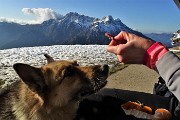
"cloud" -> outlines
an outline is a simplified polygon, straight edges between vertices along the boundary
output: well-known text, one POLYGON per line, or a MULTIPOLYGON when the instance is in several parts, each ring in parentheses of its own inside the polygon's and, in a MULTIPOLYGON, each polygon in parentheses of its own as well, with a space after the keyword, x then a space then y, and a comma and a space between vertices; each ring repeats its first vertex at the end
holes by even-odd
POLYGON ((40 23, 41 23, 50 19, 58 19, 62 17, 63 16, 49 8, 31 8, 33 9, 27 8, 23 8, 22 11, 25 15, 35 15, 36 19, 37 20, 34 20, 31 22, 35 24, 36 22, 37 24, 40 23))
POLYGON ((27 21, 20 20, 11 18, 8 18, 0 17, 0 22, 4 22, 13 23, 24 24, 28 24, 27 21))
POLYGON ((24 15, 31 15, 35 16, 35 20, 20 20, 16 19, 6 18, 1 17, 0 20, 0 22, 13 22, 21 24, 41 24, 41 23, 50 19, 58 19, 62 17, 62 15, 49 8, 23 8, 22 11, 24 15))

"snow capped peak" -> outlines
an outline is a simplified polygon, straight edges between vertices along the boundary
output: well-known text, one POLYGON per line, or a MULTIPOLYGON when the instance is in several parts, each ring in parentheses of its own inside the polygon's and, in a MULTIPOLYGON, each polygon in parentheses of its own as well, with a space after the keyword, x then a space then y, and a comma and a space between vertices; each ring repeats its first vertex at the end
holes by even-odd
POLYGON ((110 15, 108 16, 106 16, 102 18, 102 21, 106 22, 104 23, 114 21, 113 17, 110 15))
POLYGON ((111 32, 113 33, 117 31, 118 29, 118 31, 124 29, 129 29, 127 26, 122 23, 120 19, 115 19, 110 15, 106 16, 105 15, 102 19, 96 18, 93 23, 92 25, 93 27, 94 32, 95 31, 108 32, 112 33, 111 32))
POLYGON ((94 18, 92 17, 87 16, 78 14, 79 13, 73 12, 71 12, 67 14, 64 16, 64 18, 61 19, 67 18, 68 19, 72 19, 70 20, 74 21, 78 19, 80 20, 81 19, 89 19, 94 20, 94 18))
POLYGON ((85 28, 89 29, 89 28, 94 31, 105 32, 116 32, 118 30, 119 32, 119 29, 123 29, 123 30, 127 28, 126 25, 123 24, 120 19, 114 19, 111 15, 105 16, 100 19, 101 18, 96 18, 83 15, 81 15, 75 12, 69 12, 60 19, 57 20, 49 20, 49 22, 45 22, 43 23, 50 24, 54 24, 55 21, 60 25, 61 24, 65 24, 67 27, 70 26, 74 28, 74 27, 79 28, 85 28))
POLYGON ((70 12, 68 13, 64 16, 71 17, 78 17, 80 15, 76 12, 70 12))
POLYGON ((82 27, 89 27, 95 18, 83 15, 81 15, 75 12, 71 12, 67 14, 59 21, 62 22, 66 22, 68 24, 75 23, 82 27))
POLYGON ((18 24, 13 26, 8 23, 8 25, 1 25, 0 30, 2 34, 1 33, 0 40, 3 41, 8 41, 9 39, 9 42, 4 42, 1 47, 1 44, 0 47, 2 49, 7 48, 18 47, 31 46, 44 45, 63 44, 61 45, 68 44, 108 44, 109 41, 105 40, 107 39, 104 35, 105 32, 108 32, 112 34, 117 34, 121 31, 129 31, 127 32, 141 34, 137 32, 128 27, 119 20, 121 19, 115 19, 110 15, 101 18, 96 18, 78 14, 79 13, 73 12, 71 12, 57 19, 50 19, 46 21, 45 20, 42 24, 34 25, 25 25, 23 26, 18 24), (6 40, 3 39, 6 38, 6 40))

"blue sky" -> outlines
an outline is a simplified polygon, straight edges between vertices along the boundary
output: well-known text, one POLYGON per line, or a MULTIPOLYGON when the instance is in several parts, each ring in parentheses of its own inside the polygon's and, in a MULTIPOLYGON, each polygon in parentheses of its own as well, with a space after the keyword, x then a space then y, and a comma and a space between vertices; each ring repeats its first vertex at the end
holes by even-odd
POLYGON ((180 29, 180 11, 173 1, 174 0, 0 0, 0 17, 6 18, 9 19, 11 18, 21 20, 36 19, 36 17, 32 15, 24 15, 22 11, 23 8, 49 8, 60 14, 64 15, 68 13, 69 12, 77 12, 77 13, 86 15, 92 17, 102 18, 103 16, 112 15, 114 19, 115 18, 119 18, 126 25, 131 28, 139 31, 144 33, 155 32, 174 32, 180 29))

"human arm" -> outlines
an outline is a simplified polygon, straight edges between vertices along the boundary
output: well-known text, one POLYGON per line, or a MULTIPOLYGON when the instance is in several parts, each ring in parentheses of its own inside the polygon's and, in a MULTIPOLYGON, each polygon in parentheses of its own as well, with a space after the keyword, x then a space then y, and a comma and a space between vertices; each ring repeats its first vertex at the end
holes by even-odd
POLYGON ((179 57, 176 56, 176 55, 169 51, 170 52, 165 53, 157 62, 156 65, 156 69, 155 69, 159 74, 165 81, 168 88, 177 98, 180 102, 180 61, 179 57))
MULTIPOLYGON (((144 38, 137 36, 133 34, 122 31, 117 35, 118 36, 112 37, 109 36, 110 39, 112 39, 110 43, 107 48, 107 52, 108 51, 112 53, 116 54, 119 61, 128 64, 143 64, 144 62, 144 57, 146 53, 146 51, 154 42, 155 41, 148 40, 144 38)), ((107 37, 107 34, 106 35, 107 37)))
POLYGON ((160 43, 155 42, 144 38, 142 38, 133 34, 125 32, 120 32, 117 36, 113 37, 112 41, 110 43, 107 48, 108 51, 113 53, 116 54, 120 62, 132 64, 143 64, 147 66, 152 69, 156 70, 159 74, 165 81, 169 89, 178 99, 180 102, 180 69, 179 71, 180 66, 180 62, 178 57, 172 53, 168 51, 168 49, 160 43))

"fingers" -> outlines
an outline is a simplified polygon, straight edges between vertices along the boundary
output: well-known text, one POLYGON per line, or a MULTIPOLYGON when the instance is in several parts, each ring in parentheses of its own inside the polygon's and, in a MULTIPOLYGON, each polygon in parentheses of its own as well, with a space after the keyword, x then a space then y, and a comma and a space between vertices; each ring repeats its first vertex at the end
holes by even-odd
POLYGON ((127 54, 127 50, 129 46, 129 44, 122 44, 118 45, 118 46, 116 50, 116 54, 119 61, 125 63, 127 61, 129 54, 127 54))
POLYGON ((108 46, 107 49, 107 51, 112 53, 117 54, 117 47, 119 46, 108 46))
POLYGON ((110 41, 109 46, 114 46, 118 45, 117 41, 115 40, 111 40, 111 43, 110 41))
POLYGON ((119 62, 123 62, 123 57, 121 53, 120 55, 121 50, 120 50, 119 46, 109 46, 107 49, 107 51, 112 53, 116 54, 119 61, 119 62))
POLYGON ((119 34, 114 37, 114 39, 119 39, 117 40, 122 39, 126 38, 124 36, 124 34, 125 34, 127 33, 123 31, 122 30, 119 34))
POLYGON ((114 36, 108 33, 105 33, 105 36, 109 38, 110 40, 111 38, 111 43, 108 45, 113 45, 113 46, 121 44, 126 44, 127 42, 127 36, 128 38, 127 34, 129 33, 122 31, 118 34, 118 35, 114 37, 114 36))
POLYGON ((107 47, 107 51, 115 54, 118 55, 122 54, 125 48, 126 48, 126 44, 120 44, 116 46, 109 46, 107 47))
POLYGON ((118 59, 120 62, 125 62, 126 60, 126 56, 128 55, 124 55, 127 53, 124 53, 129 46, 130 39, 129 37, 133 36, 129 33, 122 31, 116 36, 115 37, 110 34, 106 33, 105 35, 109 38, 112 39, 107 48, 107 51, 112 53, 116 54, 118 59))
MULTIPOLYGON (((147 39, 143 38, 131 33, 126 33, 128 32, 121 31, 117 36, 113 37, 112 41, 110 43, 107 48, 107 52, 108 51, 115 54, 120 62, 126 63, 137 64, 142 64, 144 61, 144 57, 147 50, 154 42, 147 39)), ((109 36, 110 38, 113 36, 109 36)))
POLYGON ((117 57, 119 61, 119 62, 123 62, 123 56, 121 55, 117 55, 117 57))
POLYGON ((129 35, 127 34, 130 34, 124 31, 121 31, 118 35, 113 38, 119 42, 119 44, 126 44, 129 40, 129 35))

